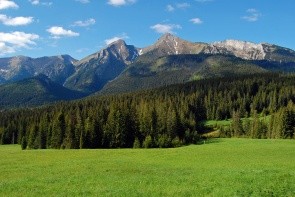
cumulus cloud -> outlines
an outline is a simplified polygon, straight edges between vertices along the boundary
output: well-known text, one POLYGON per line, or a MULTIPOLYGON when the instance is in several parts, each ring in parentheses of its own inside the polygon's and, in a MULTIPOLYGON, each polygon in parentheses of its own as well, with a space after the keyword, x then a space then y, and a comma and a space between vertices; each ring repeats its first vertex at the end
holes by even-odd
POLYGON ((92 25, 94 25, 96 23, 95 19, 91 18, 90 19, 83 21, 75 21, 73 25, 72 26, 86 27, 92 25))
POLYGON ((90 3, 90 0, 75 0, 78 2, 85 4, 90 3))
POLYGON ((181 29, 182 27, 180 25, 176 24, 157 24, 150 27, 150 28, 154 30, 158 33, 164 34, 165 33, 174 33, 173 30, 177 29, 181 29))
POLYGON ((75 32, 71 30, 67 30, 62 27, 58 26, 54 26, 47 29, 47 33, 48 31, 54 39, 58 39, 62 37, 74 37, 79 36, 79 33, 75 32))
POLYGON ((130 38, 125 34, 124 34, 120 36, 116 36, 105 40, 105 44, 108 45, 116 41, 120 40, 124 40, 130 38))
POLYGON ((129 4, 132 4, 136 2, 136 0, 108 0, 108 4, 113 6, 117 7, 129 4))
POLYGON ((4 24, 4 25, 11 26, 20 26, 27 25, 33 22, 34 21, 33 17, 14 17, 16 18, 9 17, 5 15, 0 14, 0 22, 4 24))
POLYGON ((198 24, 198 25, 203 23, 203 21, 199 18, 192 18, 190 21, 194 24, 198 24))
POLYGON ((12 8, 16 9, 20 7, 13 1, 7 0, 0 0, 0 10, 2 10, 12 8))
POLYGON ((22 32, 15 31, 10 33, 0 32, 0 55, 4 55, 6 54, 13 53, 22 48, 29 48, 33 45, 36 45, 35 40, 39 39, 39 35, 35 34, 31 34, 22 32))
POLYGON ((260 18, 261 14, 260 12, 253 8, 249 9, 245 12, 247 12, 247 15, 242 17, 242 19, 243 19, 249 22, 255 22, 260 18))

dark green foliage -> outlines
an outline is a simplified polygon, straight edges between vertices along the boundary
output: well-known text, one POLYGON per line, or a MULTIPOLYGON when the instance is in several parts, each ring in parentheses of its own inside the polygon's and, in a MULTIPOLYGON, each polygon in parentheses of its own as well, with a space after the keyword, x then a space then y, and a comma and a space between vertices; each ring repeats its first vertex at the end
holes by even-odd
POLYGON ((204 54, 187 54, 163 56, 155 58, 150 56, 148 53, 141 56, 122 73, 115 79, 109 83, 102 89, 101 93, 109 93, 128 92, 143 89, 153 88, 192 81, 206 78, 229 77, 251 74, 267 73, 268 70, 256 65, 255 62, 242 59, 227 55, 216 55, 204 54))
POLYGON ((54 118, 54 120, 52 128, 51 148, 53 148, 57 149, 61 148, 62 143, 64 138, 65 130, 65 120, 64 115, 61 111, 58 115, 57 113, 57 117, 54 118))
POLYGON ((150 148, 154 147, 154 143, 152 137, 149 135, 148 135, 143 142, 143 147, 146 148, 150 148))
POLYGON ((23 149, 24 151, 27 147, 27 141, 25 137, 22 137, 21 144, 22 151, 23 149))
POLYGON ((23 109, 0 112, 0 124, 1 144, 21 143, 23 138, 27 139, 29 148, 130 148, 177 147, 184 144, 199 143, 201 135, 209 131, 203 124, 204 120, 224 120, 233 117, 231 126, 216 126, 220 133, 221 137, 281 138, 294 138, 295 123, 294 119, 295 107, 295 77, 291 75, 287 76, 281 76, 277 74, 265 74, 265 75, 234 78, 209 79, 155 89, 126 94, 90 97, 84 100, 58 103, 54 105, 33 109, 23 109), (264 120, 264 115, 270 118, 264 120))
POLYGON ((52 81, 44 75, 38 75, 38 76, 20 81, 0 86, 0 108, 11 108, 31 106, 36 106, 63 100, 71 100, 80 98, 86 95, 79 92, 73 91, 63 87, 63 86, 52 81))
POLYGON ((243 135, 243 127, 241 119, 240 112, 238 111, 233 111, 232 124, 233 129, 234 131, 234 135, 235 137, 239 137, 243 135))
POLYGON ((141 148, 141 144, 138 138, 135 138, 134 145, 133 143, 133 148, 141 148))

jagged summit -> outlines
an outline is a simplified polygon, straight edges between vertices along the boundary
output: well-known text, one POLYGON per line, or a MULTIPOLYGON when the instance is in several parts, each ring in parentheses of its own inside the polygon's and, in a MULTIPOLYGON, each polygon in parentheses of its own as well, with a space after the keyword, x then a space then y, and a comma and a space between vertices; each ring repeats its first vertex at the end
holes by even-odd
POLYGON ((109 43, 107 47, 114 45, 126 45, 126 43, 123 39, 119 39, 113 42, 109 43))
POLYGON ((144 48, 140 50, 140 54, 151 53, 155 54, 160 57, 161 56, 168 55, 189 54, 195 54, 201 52, 207 44, 201 43, 193 43, 182 39, 170 33, 166 33, 159 38, 156 43, 148 47, 144 48))
POLYGON ((164 34, 159 38, 157 42, 161 42, 166 41, 166 42, 169 41, 173 41, 177 39, 181 39, 176 36, 170 33, 166 33, 164 34))
POLYGON ((138 51, 135 47, 131 45, 127 45, 125 41, 121 39, 120 39, 111 43, 104 48, 97 52, 84 58, 76 63, 77 66, 80 65, 87 63, 94 60, 94 59, 103 64, 110 60, 111 57, 124 62, 124 63, 129 64, 131 63, 139 56, 138 51))

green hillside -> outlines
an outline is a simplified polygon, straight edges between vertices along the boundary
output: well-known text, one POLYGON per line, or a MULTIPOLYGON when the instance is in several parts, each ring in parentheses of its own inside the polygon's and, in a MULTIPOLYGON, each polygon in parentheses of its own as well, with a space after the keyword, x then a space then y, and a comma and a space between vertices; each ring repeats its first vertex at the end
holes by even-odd
POLYGON ((146 89, 188 82, 193 80, 206 78, 227 77, 254 74, 265 73, 269 71, 256 65, 255 63, 231 56, 219 55, 208 55, 204 54, 192 55, 175 55, 165 56, 157 59, 147 58, 148 54, 139 57, 137 61, 128 68, 117 78, 106 85, 100 93, 113 93, 135 91, 135 90, 146 89))
POLYGON ((19 107, 34 106, 46 104, 52 102, 64 100, 69 100, 76 99, 80 98, 85 95, 78 92, 67 89, 56 83, 52 82, 49 78, 44 75, 39 75, 39 76, 32 78, 27 79, 13 83, 2 85, 0 87, 0 108, 8 108, 19 107))

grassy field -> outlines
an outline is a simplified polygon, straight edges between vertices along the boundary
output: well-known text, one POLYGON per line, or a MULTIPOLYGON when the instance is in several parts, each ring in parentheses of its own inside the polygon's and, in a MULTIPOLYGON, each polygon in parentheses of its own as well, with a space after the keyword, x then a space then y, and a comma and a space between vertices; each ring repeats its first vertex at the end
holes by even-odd
POLYGON ((285 196, 295 196, 295 140, 262 140, 240 139, 218 139, 202 145, 194 145, 172 149, 127 149, 105 150, 39 150, 21 151, 20 147, 11 145, 5 146, 0 146, 0 196, 134 196, 285 196))

